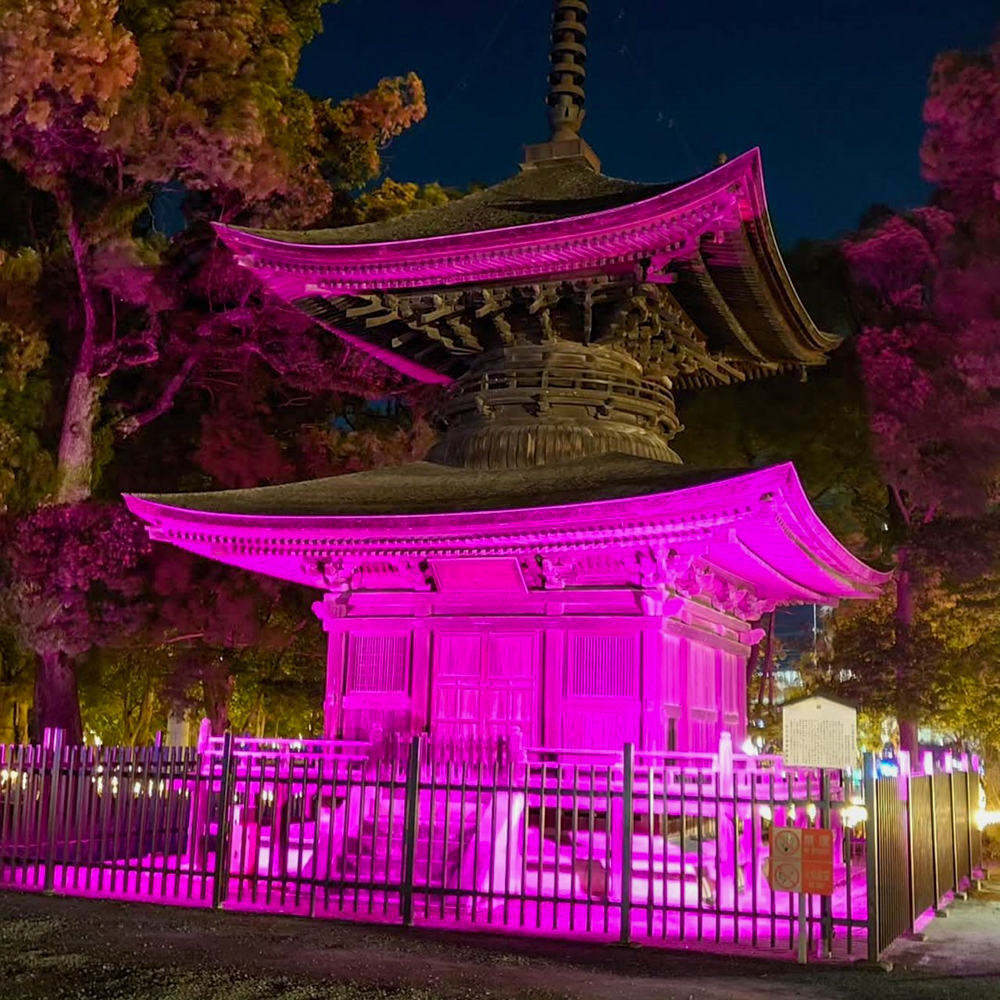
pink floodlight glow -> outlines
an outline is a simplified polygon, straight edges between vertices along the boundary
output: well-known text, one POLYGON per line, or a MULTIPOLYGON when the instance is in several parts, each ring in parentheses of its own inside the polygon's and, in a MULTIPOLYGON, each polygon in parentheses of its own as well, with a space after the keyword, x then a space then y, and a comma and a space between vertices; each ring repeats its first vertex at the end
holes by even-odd
MULTIPOLYGON (((596 243, 627 230, 636 230, 686 215, 699 216, 711 226, 720 220, 712 215, 712 200, 738 186, 749 184, 762 188, 762 172, 759 148, 753 148, 711 171, 666 192, 625 206, 554 221, 546 221, 476 232, 370 244, 313 244, 297 243, 216 223, 212 225, 237 256, 254 255, 277 264, 322 265, 324 278, 334 286, 338 279, 337 266, 370 269, 374 280, 379 269, 397 265, 407 267, 447 257, 454 261, 452 274, 461 274, 461 254, 500 255, 530 248, 538 260, 550 265, 558 259, 567 238, 578 244, 596 243)), ((377 276, 378 286, 383 287, 384 272, 377 276)), ((734 203, 727 197, 724 207, 728 210, 734 203)))
MULTIPOLYGON (((757 618, 779 604, 873 597, 888 577, 859 562, 830 534, 810 506, 792 466, 788 464, 668 492, 541 507, 528 492, 525 507, 450 512, 422 509, 396 514, 344 514, 356 485, 368 482, 362 474, 310 484, 310 495, 327 497, 307 515, 253 514, 257 496, 260 510, 272 510, 285 486, 252 491, 237 514, 208 510, 227 495, 192 495, 168 504, 153 497, 126 497, 131 511, 148 522, 151 537, 222 562, 313 587, 325 594, 314 608, 329 636, 325 734, 329 738, 366 739, 376 725, 388 733, 423 732, 460 740, 514 732, 529 745, 596 751, 632 741, 644 751, 712 751, 724 735, 742 744, 746 725, 746 661, 757 618)), ((413 492, 440 473, 414 466, 413 492)), ((442 471, 460 490, 464 471, 442 471)))

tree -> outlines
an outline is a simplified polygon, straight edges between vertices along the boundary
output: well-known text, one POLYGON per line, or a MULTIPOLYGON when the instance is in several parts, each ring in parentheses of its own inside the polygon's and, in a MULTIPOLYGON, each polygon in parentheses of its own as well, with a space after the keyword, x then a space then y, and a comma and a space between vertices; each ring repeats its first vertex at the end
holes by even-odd
POLYGON ((937 186, 939 197, 945 207, 980 230, 993 228, 997 220, 997 206, 1000 201, 1000 149, 997 124, 1000 119, 1000 44, 1000 39, 983 52, 969 53, 951 51, 940 54, 934 61, 923 113, 927 128, 921 149, 921 165, 924 178, 937 186))
MULTIPOLYGON (((679 410, 687 426, 677 445, 686 463, 706 467, 739 469, 793 461, 812 503, 832 531, 850 548, 876 561, 884 558, 885 489, 870 451, 864 395, 858 372, 855 321, 849 297, 850 284, 843 255, 834 243, 802 243, 786 258, 806 306, 819 326, 846 338, 824 367, 810 372, 806 378, 799 371, 701 392, 692 398, 679 397, 679 410)), ((761 621, 766 636, 752 649, 748 665, 748 690, 751 716, 765 721, 773 715, 774 675, 782 647, 773 634, 773 617, 761 621)))
POLYGON ((137 567, 150 546, 144 531, 121 505, 86 505, 45 506, 19 519, 9 530, 0 591, 0 610, 7 621, 13 622, 21 644, 39 654, 48 669, 36 671, 34 708, 41 727, 57 719, 71 742, 81 742, 82 729, 73 659, 96 645, 120 642, 141 628, 149 609, 139 600, 143 587, 137 567))
POLYGON ((47 344, 40 323, 38 296, 41 266, 38 254, 26 248, 10 253, 0 250, 0 397, 0 514, 7 510, 23 510, 31 506, 49 485, 51 471, 48 456, 40 445, 36 431, 44 405, 47 387, 39 375, 47 354, 47 344))
MULTIPOLYGON (((54 479, 49 502, 78 505, 89 498, 114 442, 167 413, 200 366, 208 366, 203 384, 235 355, 254 354, 279 371, 295 370, 310 337, 300 316, 289 330, 291 310, 276 304, 211 248, 203 228, 171 242, 150 227, 150 208, 165 189, 185 192, 182 208, 187 220, 220 219, 297 225, 332 217, 348 203, 347 192, 377 176, 384 144, 424 115, 423 87, 414 75, 381 81, 370 93, 339 103, 315 101, 293 86, 299 53, 319 27, 323 0, 42 0, 0 12, 0 156, 17 181, 28 184, 54 207, 36 241, 45 283, 61 293, 46 299, 44 324, 57 418, 54 479), (140 410, 123 403, 139 381, 140 410)), ((36 573, 7 606, 26 619, 16 627, 23 637, 38 636, 36 622, 47 620, 45 645, 39 648, 38 684, 43 723, 78 731, 70 652, 84 628, 65 614, 47 618, 53 599, 36 573), (59 618, 66 630, 66 641, 54 641, 59 618)), ((12 450, 32 440, 5 420, 0 430, 12 450)), ((346 380, 352 367, 340 360, 325 370, 346 380)), ((16 551, 4 561, 14 572, 27 565, 16 551)), ((70 530, 72 518, 49 525, 50 530, 70 530)), ((72 613, 86 614, 87 602, 71 602, 72 613)), ((0 387, 0 409, 13 393, 0 387)))
MULTIPOLYGON (((896 549, 895 663, 899 671, 911 670, 915 587, 911 557, 914 534, 937 519, 980 515, 992 501, 1000 469, 1000 311, 995 290, 1000 282, 1000 166, 996 109, 1000 106, 1000 50, 995 46, 984 55, 945 54, 936 60, 924 113, 928 128, 922 152, 925 176, 939 185, 934 207, 891 216, 844 248, 858 287, 857 302, 864 321, 860 349, 876 455, 890 491, 896 549)), ((915 689, 901 673, 896 680, 903 746, 916 749, 916 704, 903 693, 915 689)))
POLYGON ((997 766, 1000 762, 1000 729, 996 720, 1000 694, 1000 516, 993 511, 979 518, 936 518, 915 530, 908 541, 908 560, 914 579, 907 660, 900 668, 898 657, 896 595, 889 591, 877 602, 845 606, 837 611, 820 660, 810 671, 809 684, 838 692, 874 717, 899 716, 899 703, 912 707, 920 718, 958 744, 981 750, 990 765, 990 800, 1000 801, 997 766))
POLYGON ((156 732, 166 730, 169 716, 169 703, 162 697, 172 663, 170 647, 147 647, 136 644, 125 646, 94 646, 80 659, 78 668, 81 710, 85 733, 96 735, 106 745, 135 746, 148 743, 156 732))

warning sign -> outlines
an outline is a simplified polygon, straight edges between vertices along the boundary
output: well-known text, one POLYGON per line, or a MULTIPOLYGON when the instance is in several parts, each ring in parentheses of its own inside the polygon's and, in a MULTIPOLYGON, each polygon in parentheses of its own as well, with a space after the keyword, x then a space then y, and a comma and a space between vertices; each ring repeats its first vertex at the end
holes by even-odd
POLYGON ((769 881, 772 889, 776 891, 824 895, 831 895, 833 891, 833 834, 831 830, 772 827, 770 840, 769 881))

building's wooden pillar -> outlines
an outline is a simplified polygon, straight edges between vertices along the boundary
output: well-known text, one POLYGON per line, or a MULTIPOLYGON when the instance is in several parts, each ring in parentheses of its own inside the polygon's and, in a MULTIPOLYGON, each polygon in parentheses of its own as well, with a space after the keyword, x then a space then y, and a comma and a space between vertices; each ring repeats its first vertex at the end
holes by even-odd
POLYGON ((726 731, 727 713, 727 658, 722 651, 717 648, 714 651, 716 699, 717 708, 714 745, 718 747, 722 732, 726 731))

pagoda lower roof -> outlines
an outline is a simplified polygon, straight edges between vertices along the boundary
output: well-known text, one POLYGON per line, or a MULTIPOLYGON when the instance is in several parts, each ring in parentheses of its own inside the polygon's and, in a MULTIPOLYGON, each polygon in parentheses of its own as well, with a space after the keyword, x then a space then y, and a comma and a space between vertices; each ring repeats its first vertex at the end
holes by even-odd
POLYGON ((550 552, 669 550, 702 561, 713 570, 753 588, 761 599, 777 603, 834 603, 841 598, 873 597, 889 577, 858 560, 832 535, 813 510, 791 464, 744 472, 697 469, 613 454, 557 466, 498 471, 466 470, 424 463, 278 486, 220 492, 125 496, 130 510, 148 523, 151 536, 216 560, 319 588, 315 567, 333 558, 537 557, 550 552))

